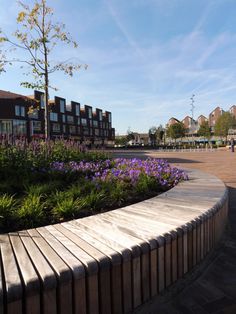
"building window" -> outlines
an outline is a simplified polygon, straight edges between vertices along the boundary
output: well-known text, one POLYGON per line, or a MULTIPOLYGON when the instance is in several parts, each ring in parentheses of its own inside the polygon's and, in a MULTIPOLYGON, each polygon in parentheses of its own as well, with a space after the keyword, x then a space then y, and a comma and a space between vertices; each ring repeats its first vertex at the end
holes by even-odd
POLYGON ((99 129, 95 129, 95 136, 99 136, 99 129))
POLYGON ((66 118, 65 114, 62 114, 62 122, 65 123, 66 123, 66 118))
POLYGON ((88 113, 89 119, 92 119, 92 109, 90 108, 88 108, 88 113))
POLYGON ((65 101, 60 99, 60 112, 63 113, 65 112, 65 101))
POLYGON ((67 115, 67 123, 73 124, 74 122, 74 117, 70 115, 67 115))
POLYGON ((80 116, 80 105, 78 104, 75 105, 75 110, 76 116, 80 116))
POLYGON ((63 133, 67 133, 66 130, 66 125, 63 125, 63 133))
POLYGON ((15 108, 15 114, 16 116, 20 116, 20 106, 16 105, 15 108))
POLYGON ((26 121, 24 120, 13 120, 13 134, 16 135, 26 135, 26 121))
POLYGON ((98 121, 96 120, 93 121, 93 126, 96 127, 98 127, 98 121))
POLYGON ((74 126, 69 126, 69 133, 72 134, 76 134, 76 127, 74 126))
POLYGON ((20 109, 21 107, 21 111, 20 115, 23 117, 25 117, 25 107, 21 106, 20 109))
POLYGON ((111 123, 111 113, 109 113, 108 116, 108 122, 111 123))
POLYGON ((89 129, 86 127, 84 127, 83 130, 83 135, 89 135, 89 129))
POLYGON ((81 122, 80 123, 80 119, 79 117, 77 123, 79 126, 81 122))
POLYGON ((41 131, 41 121, 32 121, 32 130, 34 134, 34 131, 41 131))
POLYGON ((54 112, 50 112, 50 121, 58 121, 58 114, 54 112))
POLYGON ((45 105, 44 94, 41 94, 40 97, 40 106, 43 110, 45 107, 45 105))
POLYGON ((12 134, 12 121, 8 120, 1 120, 0 123, 0 133, 1 135, 5 134, 3 135, 8 135, 12 134))
POLYGON ((87 126, 87 119, 83 118, 82 117, 81 122, 83 126, 87 126))
POLYGON ((102 121, 102 111, 99 111, 99 120, 102 121))
POLYGON ((16 105, 15 108, 15 114, 16 116, 20 116, 25 117, 25 107, 23 106, 16 105))
POLYGON ((53 123, 52 126, 52 131, 58 133, 60 133, 61 129, 60 131, 60 124, 56 123, 53 123))
POLYGON ((38 110, 37 109, 33 109, 32 112, 28 113, 28 117, 31 119, 38 119, 38 110))

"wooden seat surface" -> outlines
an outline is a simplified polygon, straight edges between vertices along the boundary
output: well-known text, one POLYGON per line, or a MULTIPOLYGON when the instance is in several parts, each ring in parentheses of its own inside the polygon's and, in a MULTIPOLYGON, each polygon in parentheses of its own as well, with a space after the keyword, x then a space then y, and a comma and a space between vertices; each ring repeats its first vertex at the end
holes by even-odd
POLYGON ((0 235, 0 248, 1 252, 0 269, 0 313, 14 314, 21 313, 69 313, 88 313, 92 314, 101 313, 129 313, 134 309, 154 296, 174 282, 197 264, 212 249, 222 233, 227 217, 227 190, 224 184, 216 177, 197 171, 189 171, 190 180, 182 183, 167 192, 148 200, 122 208, 93 216, 53 225, 6 234, 0 235))

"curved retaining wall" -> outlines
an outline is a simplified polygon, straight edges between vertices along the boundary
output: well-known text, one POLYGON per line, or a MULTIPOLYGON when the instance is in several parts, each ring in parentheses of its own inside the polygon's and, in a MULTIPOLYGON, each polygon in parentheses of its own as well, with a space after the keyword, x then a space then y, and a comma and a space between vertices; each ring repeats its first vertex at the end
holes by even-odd
POLYGON ((0 235, 1 258, 0 263, 0 313, 14 314, 21 313, 63 313, 67 314, 74 313, 92 314, 101 313, 130 313, 136 308, 150 299, 182 277, 204 258, 209 251, 213 249, 222 234, 227 220, 228 202, 228 194, 225 185, 216 177, 197 171, 189 171, 190 180, 182 183, 164 194, 136 204, 102 214, 68 222, 24 231, 0 235))

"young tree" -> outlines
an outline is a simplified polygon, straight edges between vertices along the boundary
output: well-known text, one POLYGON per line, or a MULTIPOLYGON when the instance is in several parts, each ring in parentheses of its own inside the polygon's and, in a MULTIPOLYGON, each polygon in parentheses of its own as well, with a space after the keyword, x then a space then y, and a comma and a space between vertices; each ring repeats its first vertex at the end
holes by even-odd
POLYGON ((161 125, 159 125, 156 131, 156 135, 157 139, 160 143, 163 141, 165 132, 163 126, 161 125))
POLYGON ((130 126, 127 131, 126 141, 128 142, 135 139, 134 133, 130 130, 130 126))
POLYGON ((225 137, 226 142, 227 141, 227 137, 228 135, 229 129, 232 129, 236 127, 236 120, 234 116, 230 113, 228 112, 224 112, 217 120, 216 122, 214 131, 215 135, 225 137))
MULTIPOLYGON (((14 34, 15 40, 7 36, 2 36, 0 40, 2 42, 6 42, 17 49, 22 49, 25 54, 25 58, 14 58, 11 60, 6 60, 7 63, 17 62, 27 66, 29 70, 28 74, 32 74, 33 78, 33 82, 21 82, 21 85, 27 88, 38 89, 44 91, 45 99, 45 138, 49 139, 50 135, 49 124, 49 88, 56 90, 56 88, 51 85, 49 77, 53 73, 57 71, 62 71, 67 75, 72 76, 74 72, 80 69, 82 65, 73 63, 68 60, 60 62, 57 62, 51 58, 54 48, 60 43, 72 44, 74 48, 77 48, 77 42, 73 41, 69 33, 65 31, 65 26, 63 23, 53 22, 53 9, 47 6, 46 0, 36 0, 32 7, 20 2, 21 11, 18 13, 17 20, 19 27, 14 34)), ((88 68, 85 64, 84 68, 88 68)))
POLYGON ((152 146, 155 146, 156 145, 157 135, 157 128, 154 126, 152 126, 149 130, 149 138, 152 146))
POLYGON ((207 121, 203 121, 203 122, 200 126, 199 130, 198 131, 198 135, 208 139, 209 140, 211 136, 211 130, 207 121))
MULTIPOLYGON (((3 72, 5 72, 5 63, 6 59, 5 52, 3 49, 3 42, 5 41, 3 37, 1 37, 0 38, 0 73, 3 72)), ((1 36, 2 32, 0 28, 0 36, 1 36)))
POLYGON ((180 123, 176 123, 171 125, 167 128, 167 136, 175 140, 175 143, 177 138, 181 138, 185 136, 186 129, 185 128, 183 123, 182 122, 178 122, 180 123))

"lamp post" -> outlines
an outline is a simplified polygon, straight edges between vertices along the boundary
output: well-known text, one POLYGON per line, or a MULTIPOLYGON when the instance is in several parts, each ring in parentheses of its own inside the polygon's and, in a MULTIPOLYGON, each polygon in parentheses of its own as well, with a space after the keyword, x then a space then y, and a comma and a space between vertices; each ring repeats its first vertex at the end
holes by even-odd
POLYGON ((192 140, 192 144, 194 144, 193 135, 193 129, 194 129, 193 125, 194 109, 195 108, 194 104, 195 100, 194 101, 195 94, 192 94, 192 97, 190 98, 191 102, 190 104, 191 108, 190 110, 191 112, 191 124, 192 140))

